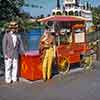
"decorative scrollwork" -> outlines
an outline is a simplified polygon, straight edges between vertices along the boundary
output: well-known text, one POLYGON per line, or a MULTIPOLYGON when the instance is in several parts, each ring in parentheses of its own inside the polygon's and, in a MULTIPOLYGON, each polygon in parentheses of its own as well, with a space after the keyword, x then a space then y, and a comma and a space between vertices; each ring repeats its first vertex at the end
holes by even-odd
POLYGON ((59 72, 68 72, 70 67, 70 63, 67 57, 60 57, 59 56, 58 67, 59 72))

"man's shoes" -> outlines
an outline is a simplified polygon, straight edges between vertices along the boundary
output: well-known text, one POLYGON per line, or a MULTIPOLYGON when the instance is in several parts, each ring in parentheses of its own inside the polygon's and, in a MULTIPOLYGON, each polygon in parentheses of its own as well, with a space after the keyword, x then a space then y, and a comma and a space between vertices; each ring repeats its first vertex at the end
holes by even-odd
POLYGON ((12 80, 12 83, 17 83, 17 80, 12 80))
POLYGON ((11 84, 11 81, 5 81, 6 84, 11 84))

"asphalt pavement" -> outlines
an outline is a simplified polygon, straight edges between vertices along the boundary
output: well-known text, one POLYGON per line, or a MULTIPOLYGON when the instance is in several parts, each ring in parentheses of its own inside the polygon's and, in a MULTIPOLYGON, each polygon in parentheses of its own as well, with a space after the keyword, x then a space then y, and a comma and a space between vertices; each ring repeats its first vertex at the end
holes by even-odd
POLYGON ((89 72, 85 72, 82 70, 71 71, 70 73, 66 74, 59 74, 55 75, 52 79, 45 82, 41 80, 35 81, 29 81, 22 78, 20 78, 20 81, 16 83, 11 84, 7 84, 4 82, 4 78, 2 75, 0 78, 0 100, 100 100, 100 62, 95 62, 93 66, 94 66, 94 70, 93 70, 89 72))

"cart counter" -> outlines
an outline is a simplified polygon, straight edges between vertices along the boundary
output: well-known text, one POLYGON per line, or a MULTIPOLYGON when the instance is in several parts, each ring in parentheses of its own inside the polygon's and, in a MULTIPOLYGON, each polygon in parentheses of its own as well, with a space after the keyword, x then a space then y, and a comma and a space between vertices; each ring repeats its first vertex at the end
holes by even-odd
POLYGON ((42 65, 41 67, 42 64, 41 63, 39 51, 32 51, 30 52, 26 52, 26 55, 24 54, 20 56, 20 76, 26 79, 31 80, 37 80, 42 79, 42 65))

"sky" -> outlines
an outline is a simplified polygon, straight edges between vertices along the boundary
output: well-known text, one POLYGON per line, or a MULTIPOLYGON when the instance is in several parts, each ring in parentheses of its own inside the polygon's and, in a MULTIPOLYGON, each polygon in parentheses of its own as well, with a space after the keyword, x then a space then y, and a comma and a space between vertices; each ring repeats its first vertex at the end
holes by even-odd
MULTIPOLYGON (((44 14, 46 17, 49 13, 50 15, 52 11, 52 9, 56 8, 56 0, 25 0, 25 4, 27 4, 36 6, 36 7, 27 7, 25 6, 21 9, 24 11, 30 14, 30 15, 34 17, 34 16, 38 16, 42 14, 44 14), (37 6, 38 5, 38 8, 37 6)), ((97 6, 100 5, 100 0, 81 0, 81 2, 87 1, 91 3, 93 6, 97 6)), ((61 6, 63 2, 63 1, 64 0, 60 0, 61 6)))

